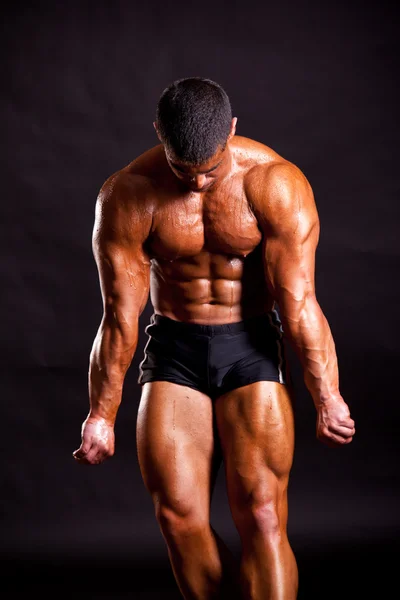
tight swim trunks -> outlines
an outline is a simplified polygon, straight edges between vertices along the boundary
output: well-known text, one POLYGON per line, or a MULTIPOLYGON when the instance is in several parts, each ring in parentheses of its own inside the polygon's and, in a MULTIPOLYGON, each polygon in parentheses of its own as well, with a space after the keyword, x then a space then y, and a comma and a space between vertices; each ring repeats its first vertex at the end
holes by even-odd
POLYGON ((142 385, 147 382, 161 380, 187 386, 204 393, 213 399, 234 389, 262 380, 275 381, 285 385, 288 381, 288 377, 282 326, 277 310, 273 308, 270 312, 235 323, 218 325, 202 325, 177 321, 154 313, 144 331, 149 337, 144 350, 144 358, 139 366, 138 383, 142 385))

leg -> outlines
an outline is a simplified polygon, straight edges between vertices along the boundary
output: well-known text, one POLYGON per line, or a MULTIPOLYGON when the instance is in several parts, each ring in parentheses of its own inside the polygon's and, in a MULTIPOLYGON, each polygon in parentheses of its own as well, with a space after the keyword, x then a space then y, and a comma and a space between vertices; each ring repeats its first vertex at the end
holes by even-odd
POLYGON ((233 519, 241 539, 242 549, 241 575, 244 598, 254 600, 293 600, 297 597, 298 577, 296 561, 288 541, 286 529, 288 512, 287 493, 289 474, 292 465, 294 446, 294 423, 290 387, 271 381, 261 381, 237 389, 218 398, 216 402, 216 415, 224 458, 228 497, 233 519))
POLYGON ((137 419, 137 444, 139 464, 145 485, 152 497, 158 522, 168 548, 168 552, 175 578, 182 594, 185 599, 235 598, 238 588, 233 579, 239 572, 232 555, 210 526, 210 507, 212 492, 221 458, 215 450, 212 405, 209 396, 185 386, 162 381, 144 383, 137 419))

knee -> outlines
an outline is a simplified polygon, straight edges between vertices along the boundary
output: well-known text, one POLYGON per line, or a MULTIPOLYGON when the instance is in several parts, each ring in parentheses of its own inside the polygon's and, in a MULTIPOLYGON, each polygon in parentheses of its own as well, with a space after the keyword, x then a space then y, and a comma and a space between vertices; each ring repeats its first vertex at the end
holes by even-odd
POLYGON ((202 532, 209 526, 209 522, 201 513, 198 509, 192 506, 185 506, 168 503, 157 502, 156 507, 156 517, 161 530, 165 538, 171 542, 189 538, 202 532))
POLYGON ((245 538, 253 535, 257 533, 270 540, 279 539, 285 528, 284 510, 284 506, 277 501, 277 494, 267 494, 251 493, 247 499, 234 507, 232 511, 237 528, 240 535, 245 538))

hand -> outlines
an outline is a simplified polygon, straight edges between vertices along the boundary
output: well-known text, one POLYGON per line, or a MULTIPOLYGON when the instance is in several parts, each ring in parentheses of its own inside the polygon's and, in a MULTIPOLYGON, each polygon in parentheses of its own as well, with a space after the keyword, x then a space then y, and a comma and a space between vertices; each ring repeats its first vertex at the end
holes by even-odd
POLYGON ((82 440, 80 447, 73 452, 73 456, 76 461, 83 464, 98 464, 102 462, 107 458, 113 456, 115 445, 114 427, 106 422, 104 418, 98 418, 88 417, 82 424, 81 436, 82 440))
POLYGON ((336 447, 347 444, 351 442, 355 433, 354 421, 350 416, 349 408, 341 396, 327 400, 317 407, 317 420, 316 433, 318 440, 331 447, 336 447))

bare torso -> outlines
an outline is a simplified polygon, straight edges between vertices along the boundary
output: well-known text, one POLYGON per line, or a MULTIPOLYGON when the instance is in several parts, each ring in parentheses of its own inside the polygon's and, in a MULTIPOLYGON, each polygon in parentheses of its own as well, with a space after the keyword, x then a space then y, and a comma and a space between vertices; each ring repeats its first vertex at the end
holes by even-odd
POLYGON ((144 246, 151 263, 150 296, 155 312, 179 321, 217 324, 235 322, 271 310, 273 302, 268 293, 263 267, 261 247, 262 234, 246 190, 246 183, 258 165, 269 163, 288 162, 265 145, 246 138, 235 136, 229 143, 231 162, 228 174, 216 182, 209 191, 198 193, 185 188, 169 168, 162 145, 157 146, 144 153, 124 169, 125 173, 132 176, 139 175, 148 181, 145 204, 146 212, 152 215, 151 230, 144 246))

